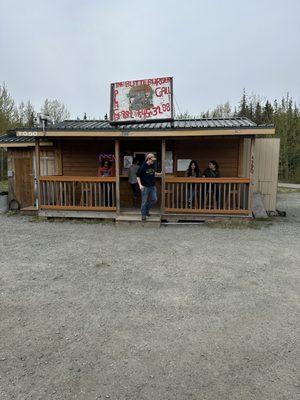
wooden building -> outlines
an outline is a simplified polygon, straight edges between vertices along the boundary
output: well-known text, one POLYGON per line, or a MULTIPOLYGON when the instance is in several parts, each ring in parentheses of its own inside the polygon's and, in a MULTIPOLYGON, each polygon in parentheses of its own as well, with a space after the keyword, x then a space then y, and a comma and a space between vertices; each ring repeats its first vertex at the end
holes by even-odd
POLYGON ((247 118, 217 118, 212 119, 178 120, 167 122, 124 125, 111 125, 108 121, 70 120, 49 127, 46 131, 36 128, 11 132, 0 138, 0 146, 7 148, 8 153, 9 199, 17 199, 22 209, 35 207, 40 215, 69 217, 118 218, 134 211, 138 216, 139 209, 133 210, 132 194, 128 182, 126 161, 132 157, 136 157, 142 160, 147 152, 154 152, 157 157, 157 171, 163 171, 162 177, 157 179, 158 202, 156 206, 156 216, 166 220, 214 216, 229 216, 252 217, 252 194, 255 189, 262 192, 267 210, 275 210, 279 148, 279 139, 267 139, 265 135, 272 135, 276 132, 273 126, 258 126, 247 118), (211 159, 217 160, 220 167, 221 178, 189 178, 185 176, 185 169, 190 159, 197 160, 202 172, 211 159), (113 176, 98 177, 99 160, 108 156, 113 166, 113 176), (195 194, 191 205, 188 200, 192 185, 195 194))

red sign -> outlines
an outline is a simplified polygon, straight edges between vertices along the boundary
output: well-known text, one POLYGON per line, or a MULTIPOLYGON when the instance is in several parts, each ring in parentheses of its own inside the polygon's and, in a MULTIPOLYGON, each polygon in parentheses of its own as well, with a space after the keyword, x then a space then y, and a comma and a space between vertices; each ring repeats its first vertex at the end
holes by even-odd
POLYGON ((125 122, 142 122, 154 120, 173 120, 173 79, 170 77, 159 78, 119 82, 111 84, 111 107, 110 120, 113 122, 127 123, 125 122))

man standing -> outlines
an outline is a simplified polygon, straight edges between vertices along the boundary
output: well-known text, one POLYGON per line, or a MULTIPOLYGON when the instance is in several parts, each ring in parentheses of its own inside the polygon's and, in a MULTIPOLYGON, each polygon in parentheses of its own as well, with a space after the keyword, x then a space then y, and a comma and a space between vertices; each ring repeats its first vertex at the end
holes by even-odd
POLYGON ((139 189, 137 181, 137 172, 139 168, 138 161, 136 157, 135 159, 134 157, 133 162, 128 171, 128 181, 131 186, 133 195, 133 206, 136 207, 137 205, 137 201, 139 193, 139 189))
POLYGON ((150 216, 150 209, 153 204, 157 202, 157 196, 155 184, 155 176, 160 176, 161 174, 155 172, 153 165, 156 159, 153 153, 149 153, 146 157, 145 161, 140 167, 137 173, 137 179, 139 187, 141 191, 142 198, 141 211, 142 217, 142 221, 145 221, 147 216, 150 216))

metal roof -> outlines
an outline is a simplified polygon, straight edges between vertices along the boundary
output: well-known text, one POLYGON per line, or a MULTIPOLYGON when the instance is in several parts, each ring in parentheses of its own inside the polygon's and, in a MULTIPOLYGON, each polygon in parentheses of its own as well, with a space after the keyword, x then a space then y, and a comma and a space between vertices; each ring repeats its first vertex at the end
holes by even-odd
MULTIPOLYGON (((48 132, 55 131, 64 131, 68 132, 77 131, 84 131, 88 132, 93 131, 107 132, 112 131, 149 131, 154 130, 158 131, 169 130, 173 131, 188 130, 200 130, 221 129, 219 130, 233 129, 240 130, 248 128, 253 129, 260 129, 274 127, 273 125, 257 125, 252 121, 245 117, 237 117, 233 118, 213 118, 191 119, 178 119, 171 122, 152 122, 125 124, 110 124, 110 122, 106 120, 66 120, 46 128, 48 132)), ((41 128, 32 127, 34 128, 29 128, 10 130, 4 135, 0 135, 0 143, 14 144, 21 143, 30 143, 35 141, 34 135, 22 136, 16 136, 16 131, 42 131, 41 128)))
POLYGON ((193 129, 229 129, 252 128, 258 127, 256 124, 247 118, 239 117, 234 118, 213 118, 191 119, 178 119, 173 122, 148 122, 142 123, 120 124, 110 124, 110 122, 106 120, 67 120, 51 126, 47 128, 48 131, 55 130, 55 131, 64 130, 70 131, 74 130, 79 131, 97 131, 120 130, 163 130, 170 129, 168 130, 193 129))
POLYGON ((10 134, 0 135, 0 143, 8 143, 6 144, 15 143, 30 143, 35 141, 35 139, 34 137, 16 136, 15 133, 8 133, 10 134))

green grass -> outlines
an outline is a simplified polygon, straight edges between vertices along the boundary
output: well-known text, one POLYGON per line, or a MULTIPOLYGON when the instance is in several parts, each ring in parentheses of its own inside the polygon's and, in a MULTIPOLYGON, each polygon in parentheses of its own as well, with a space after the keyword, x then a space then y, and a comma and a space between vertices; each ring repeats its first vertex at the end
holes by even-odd
POLYGON ((211 228, 232 229, 261 229, 262 225, 258 221, 254 220, 228 219, 224 220, 209 220, 205 222, 206 226, 211 228))
POLYGON ((0 192, 4 191, 8 191, 8 180, 6 179, 4 180, 0 180, 0 192))
POLYGON ((278 193, 300 193, 300 189, 291 188, 279 187, 278 188, 278 193))

